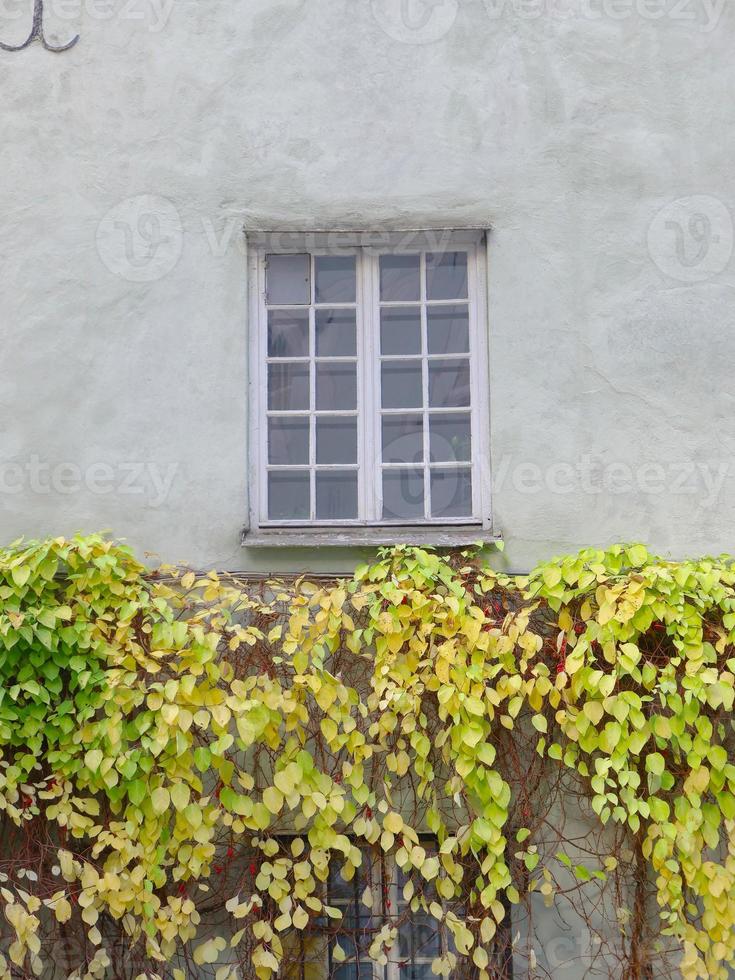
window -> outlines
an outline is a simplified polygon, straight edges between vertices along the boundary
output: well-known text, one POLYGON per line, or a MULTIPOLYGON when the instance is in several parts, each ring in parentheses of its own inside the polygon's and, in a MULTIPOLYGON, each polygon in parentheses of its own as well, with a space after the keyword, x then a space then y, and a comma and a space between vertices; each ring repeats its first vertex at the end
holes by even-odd
MULTIPOLYGON (((380 849, 363 846, 363 864, 350 882, 343 879, 337 866, 331 866, 324 894, 326 903, 341 910, 343 918, 338 921, 325 918, 316 919, 308 930, 290 932, 285 941, 284 980, 434 980, 431 965, 435 958, 455 949, 450 931, 432 915, 421 910, 412 911, 404 890, 409 879, 380 849), (397 929, 397 937, 389 952, 387 965, 381 965, 370 958, 369 949, 376 936, 386 922, 397 929)), ((496 937, 489 971, 494 980, 512 980, 510 907, 496 937)), ((443 904, 432 885, 416 874, 410 878, 417 892, 421 891, 428 902, 438 901, 443 904)), ((467 958, 460 958, 456 973, 461 980, 474 980, 480 973, 467 958)), ((436 849, 435 841, 422 838, 422 844, 429 853, 436 849)), ((461 915, 463 911, 454 904, 454 911, 461 915)))
POLYGON ((407 233, 382 246, 378 243, 333 245, 330 236, 306 236, 256 244, 251 261, 253 280, 252 462, 257 478, 251 517, 252 528, 318 528, 402 526, 490 526, 488 491, 488 423, 484 248, 482 237, 475 233, 407 233))

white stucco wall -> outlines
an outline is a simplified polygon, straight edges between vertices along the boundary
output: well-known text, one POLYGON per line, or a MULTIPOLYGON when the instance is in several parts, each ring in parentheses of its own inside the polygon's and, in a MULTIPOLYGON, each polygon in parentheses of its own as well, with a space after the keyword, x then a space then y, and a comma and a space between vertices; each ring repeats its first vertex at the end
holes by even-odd
MULTIPOLYGON (((46 35, 57 43, 82 35, 74 49, 54 55, 35 43, 17 54, 0 50, 2 219, 0 223, 2 359, 0 382, 0 539, 105 528, 164 558, 243 569, 347 568, 350 553, 247 551, 238 543, 247 514, 247 311, 241 228, 490 227, 490 325, 494 514, 511 568, 524 569, 548 554, 620 538, 639 538, 671 554, 734 550, 733 387, 733 174, 735 9, 714 0, 404 0, 364 0, 103 0, 46 0, 46 35), (147 237, 164 240, 149 256, 147 237)), ((32 0, 1 0, 0 41, 20 42, 30 29, 32 0)))

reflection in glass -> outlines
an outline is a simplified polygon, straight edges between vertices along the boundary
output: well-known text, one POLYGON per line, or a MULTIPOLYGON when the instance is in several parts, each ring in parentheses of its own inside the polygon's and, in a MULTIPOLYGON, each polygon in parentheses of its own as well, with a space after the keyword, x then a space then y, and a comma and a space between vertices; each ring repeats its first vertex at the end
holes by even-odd
POLYGON ((388 463, 406 462, 411 463, 419 463, 423 461, 423 420, 421 415, 384 415, 382 419, 382 461, 388 463))
POLYGON ((424 518, 424 484, 423 471, 414 469, 385 469, 383 473, 383 520, 390 520, 399 519, 412 520, 424 518))
POLYGON ((324 255, 315 257, 315 277, 316 281, 315 298, 315 303, 354 303, 356 299, 356 261, 354 255, 324 255))
POLYGON ((270 520, 307 520, 310 515, 310 476, 308 470, 302 471, 271 471, 268 475, 268 514, 270 520))
POLYGON ((268 310, 268 357, 309 357, 309 326, 308 311, 290 311, 268 310))
POLYGON ((465 413, 431 414, 430 419, 430 457, 432 462, 446 462, 471 461, 471 428, 470 415, 465 413))
POLYGON ((268 421, 268 461, 272 464, 292 465, 297 464, 309 464, 309 418, 271 417, 268 421))
POLYGON ((393 254, 380 256, 380 301, 396 302, 413 301, 420 299, 420 255, 393 254))
POLYGON ((470 406, 470 380, 469 361, 464 359, 455 359, 451 360, 429 360, 429 406, 434 407, 459 407, 470 406))
POLYGON ((421 354, 421 307, 382 307, 381 312, 381 354, 386 355, 421 354))
POLYGON ((467 274, 467 252, 439 252, 426 254, 426 268, 427 300, 463 299, 468 297, 467 274))
POLYGON ((472 515, 472 494, 471 471, 468 467, 464 469, 432 469, 430 478, 431 484, 431 504, 432 518, 451 518, 468 517, 472 515))
POLYGON ((428 350, 429 354, 464 353, 469 351, 469 314, 467 305, 427 306, 427 318, 428 350))
POLYGON ((316 464, 342 464, 357 463, 357 420, 353 417, 338 417, 321 416, 316 419, 316 464))
POLYGON ((269 254, 266 258, 266 288, 267 304, 272 305, 305 305, 310 303, 310 256, 306 254, 269 254))
POLYGON ((316 471, 316 517, 320 520, 331 520, 352 519, 357 517, 357 471, 333 471, 316 471))
POLYGON ((402 361, 383 361, 381 367, 382 408, 410 408, 421 407, 423 403, 422 382, 422 366, 420 360, 402 361))
POLYGON ((315 313, 316 345, 316 356, 355 356, 357 352, 356 339, 356 315, 355 310, 345 309, 317 309, 315 313))
POLYGON ((284 362, 268 364, 268 408, 272 410, 285 411, 308 410, 309 406, 309 365, 305 363, 284 362))
POLYGON ((317 362, 316 367, 316 409, 321 410, 356 410, 356 367, 354 363, 327 362, 317 362))

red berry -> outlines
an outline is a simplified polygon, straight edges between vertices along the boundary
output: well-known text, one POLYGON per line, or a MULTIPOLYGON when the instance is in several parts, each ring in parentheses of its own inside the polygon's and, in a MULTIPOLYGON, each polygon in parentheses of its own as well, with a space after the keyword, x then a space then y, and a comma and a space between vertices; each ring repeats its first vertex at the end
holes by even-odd
POLYGON ((257 867, 255 863, 251 863, 249 866, 249 870, 251 875, 255 875, 257 872, 257 867))
POLYGON ((230 845, 227 850, 227 857, 231 859, 234 855, 234 850, 230 845))

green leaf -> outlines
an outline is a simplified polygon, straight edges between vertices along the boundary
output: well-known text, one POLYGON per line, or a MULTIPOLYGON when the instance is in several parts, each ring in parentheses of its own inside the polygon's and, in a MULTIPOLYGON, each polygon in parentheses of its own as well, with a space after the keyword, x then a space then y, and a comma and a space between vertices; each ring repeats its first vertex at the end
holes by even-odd
POLYGON ((664 772, 665 768, 665 761, 663 757, 660 753, 648 753, 646 760, 646 770, 659 777, 664 772))

